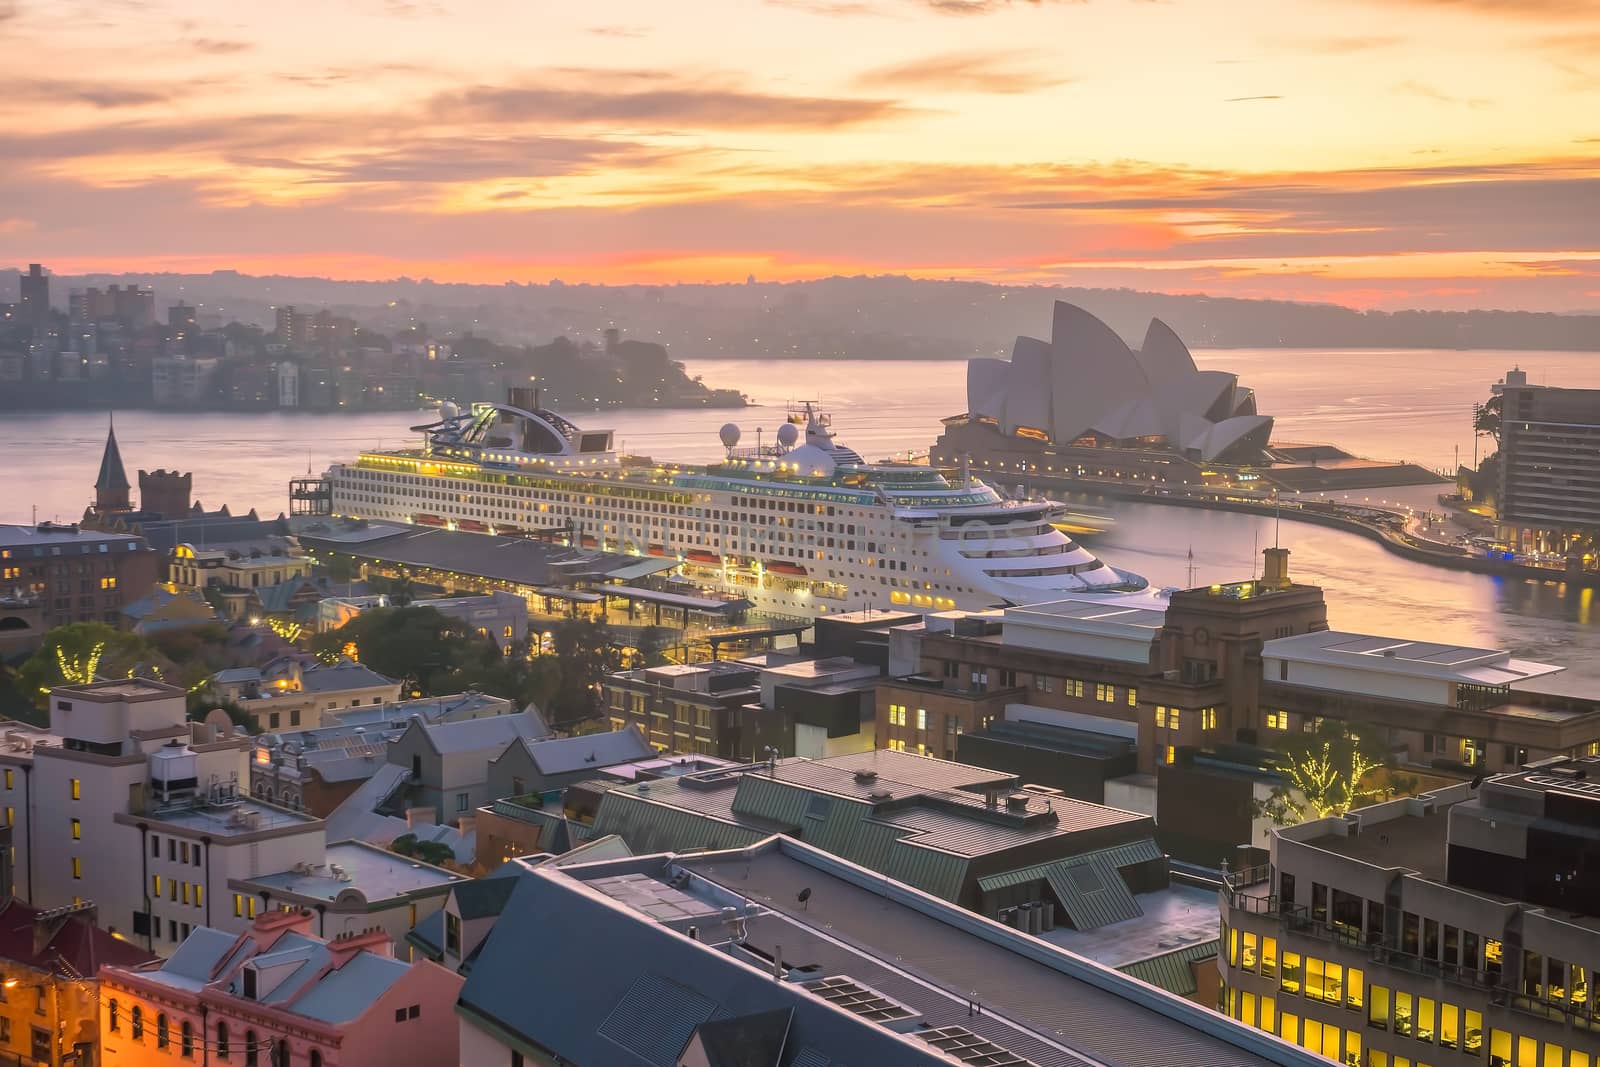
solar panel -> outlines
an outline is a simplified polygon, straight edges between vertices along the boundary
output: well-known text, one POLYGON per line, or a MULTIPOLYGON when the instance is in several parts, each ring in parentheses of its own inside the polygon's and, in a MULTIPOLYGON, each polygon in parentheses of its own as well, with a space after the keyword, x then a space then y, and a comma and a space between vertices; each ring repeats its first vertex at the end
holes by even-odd
POLYGON ((915 1036, 964 1063, 982 1067, 1038 1067, 1035 1063, 1020 1056, 960 1026, 948 1026, 940 1028, 916 1032, 915 1036))
POLYGON ((824 999, 857 1015, 872 1021, 885 1024, 915 1017, 919 1014, 846 976, 831 976, 802 983, 802 987, 824 999))

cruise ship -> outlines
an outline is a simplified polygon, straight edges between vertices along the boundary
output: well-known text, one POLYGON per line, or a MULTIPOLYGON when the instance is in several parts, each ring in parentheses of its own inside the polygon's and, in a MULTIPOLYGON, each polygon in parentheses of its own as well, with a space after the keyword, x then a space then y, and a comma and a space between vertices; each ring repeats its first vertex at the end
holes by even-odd
POLYGON ((1043 602, 1073 593, 1121 593, 1145 588, 1143 578, 1107 565, 1059 528, 1059 504, 1007 498, 982 481, 919 466, 870 463, 835 439, 830 417, 809 403, 791 413, 770 444, 740 448, 740 428, 730 423, 720 431, 723 461, 703 466, 659 464, 618 455, 611 431, 584 429, 540 404, 536 389, 512 388, 506 403, 477 403, 467 411, 443 404, 436 422, 414 428, 423 438, 418 449, 362 452, 354 463, 334 465, 326 474, 334 514, 490 533, 562 532, 576 546, 676 560, 684 582, 708 592, 743 597, 758 611, 804 617, 869 608, 933 611, 1043 602))

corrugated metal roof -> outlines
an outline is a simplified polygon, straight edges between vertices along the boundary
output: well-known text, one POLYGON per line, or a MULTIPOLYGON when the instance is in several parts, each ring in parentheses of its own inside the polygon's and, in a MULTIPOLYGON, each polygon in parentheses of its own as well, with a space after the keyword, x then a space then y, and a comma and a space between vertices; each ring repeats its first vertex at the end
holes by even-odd
POLYGON ((814 795, 804 789, 786 784, 759 772, 740 775, 730 806, 730 813, 736 816, 751 816, 798 829, 814 795))
POLYGON ((906 883, 942 899, 953 901, 958 897, 968 866, 967 858, 908 843, 890 849, 887 867, 884 873, 895 879, 906 883))
POLYGON ((603 800, 590 833, 594 836, 615 834, 623 838, 636 854, 664 851, 681 851, 697 848, 722 849, 743 847, 769 836, 769 832, 747 828, 699 812, 642 799, 627 790, 612 790, 603 800))
POLYGON ((1045 871, 1045 879, 1055 893, 1076 929, 1087 930, 1138 917, 1144 914, 1115 867, 1103 856, 1089 855, 1049 865, 1045 871))
POLYGON ((597 1033, 656 1067, 672 1067, 698 1026, 714 1016, 718 1010, 716 1002, 673 980, 648 972, 636 980, 597 1029, 597 1033))
POLYGON ((1215 940, 1188 946, 1159 956, 1133 962, 1117 969, 1122 972, 1181 996, 1190 997, 1198 990, 1191 964, 1213 958, 1218 954, 1220 941, 1215 940))
MULTIPOLYGON (((1165 854, 1153 839, 1148 838, 1138 841, 1081 854, 1073 859, 1103 858, 1114 868, 1119 869, 1139 863, 1161 858, 1165 854)), ((1000 873, 981 877, 977 881, 980 889, 990 891, 1044 878, 1046 868, 1069 861, 1065 860, 1054 860, 1000 873)))

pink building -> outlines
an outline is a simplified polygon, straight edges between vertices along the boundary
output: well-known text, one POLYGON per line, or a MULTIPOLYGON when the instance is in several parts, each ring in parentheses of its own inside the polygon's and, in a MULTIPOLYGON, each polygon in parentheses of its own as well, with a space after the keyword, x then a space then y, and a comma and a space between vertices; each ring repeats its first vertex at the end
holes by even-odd
POLYGON ((195 929, 167 961, 146 967, 103 967, 100 972, 100 1041, 105 1067, 192 1062, 220 1067, 349 1067, 403 1063, 411 1067, 455 1067, 458 1061, 458 1031, 453 1011, 463 978, 431 962, 404 963, 393 958, 390 935, 377 929, 325 941, 310 934, 315 916, 308 910, 263 913, 244 934, 232 935, 204 927, 195 929))

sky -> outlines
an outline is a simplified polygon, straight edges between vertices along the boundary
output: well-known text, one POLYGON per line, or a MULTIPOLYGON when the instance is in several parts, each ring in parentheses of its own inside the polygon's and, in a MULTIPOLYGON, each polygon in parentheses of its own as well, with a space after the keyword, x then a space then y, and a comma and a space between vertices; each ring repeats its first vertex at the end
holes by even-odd
POLYGON ((445 281, 696 282, 880 273, 1328 301, 1363 307, 1600 309, 1600 0, 567 0, 0 0, 0 50, 8 59, 0 106, 0 263, 42 261, 57 272, 218 270, 376 280, 404 275, 445 281))

